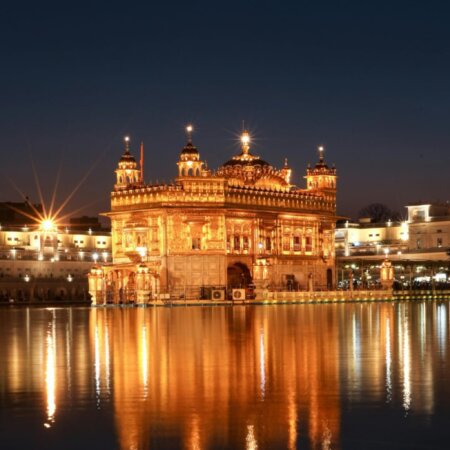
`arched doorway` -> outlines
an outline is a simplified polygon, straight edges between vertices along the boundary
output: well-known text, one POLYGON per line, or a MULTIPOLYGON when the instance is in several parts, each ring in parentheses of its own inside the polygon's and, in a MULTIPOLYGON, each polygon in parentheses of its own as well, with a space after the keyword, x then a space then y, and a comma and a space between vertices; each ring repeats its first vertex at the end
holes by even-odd
POLYGON ((229 289, 236 288, 245 288, 252 283, 252 277, 249 268, 244 263, 237 262, 232 265, 228 266, 227 271, 227 286, 229 289))

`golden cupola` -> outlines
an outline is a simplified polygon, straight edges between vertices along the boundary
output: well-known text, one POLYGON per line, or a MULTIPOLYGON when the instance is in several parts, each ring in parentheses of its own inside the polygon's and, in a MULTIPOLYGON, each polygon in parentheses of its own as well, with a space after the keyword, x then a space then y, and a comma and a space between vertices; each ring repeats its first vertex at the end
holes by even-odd
POLYGON ((177 163, 179 171, 179 177, 202 176, 203 172, 203 163, 200 159, 200 155, 197 149, 192 142, 192 138, 193 126, 189 124, 186 128, 186 132, 188 140, 186 145, 181 151, 179 160, 177 163))
POLYGON ((136 161, 134 157, 130 152, 129 143, 130 145, 130 139, 127 135, 124 139, 125 145, 125 151, 119 161, 117 169, 115 171, 116 175, 116 179, 115 190, 127 189, 139 185, 141 182, 141 171, 142 170, 138 169, 136 161))
POLYGON ((290 177, 291 171, 283 169, 279 170, 273 167, 267 162, 250 152, 251 135, 245 129, 240 137, 241 145, 241 153, 233 157, 222 165, 217 171, 217 175, 221 176, 227 179, 229 185, 254 187, 280 191, 285 191, 290 189, 290 177))
POLYGON ((308 167, 306 177, 308 190, 319 190, 332 192, 336 192, 336 179, 337 181, 336 169, 334 166, 329 168, 324 159, 324 147, 319 145, 318 149, 319 159, 314 168, 308 167))

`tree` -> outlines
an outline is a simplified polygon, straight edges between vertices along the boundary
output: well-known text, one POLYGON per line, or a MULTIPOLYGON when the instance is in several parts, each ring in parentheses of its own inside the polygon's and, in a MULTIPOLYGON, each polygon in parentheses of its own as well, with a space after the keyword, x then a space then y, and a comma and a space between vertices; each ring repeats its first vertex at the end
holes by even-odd
POLYGON ((359 211, 358 218, 369 218, 375 223, 387 222, 389 220, 396 221, 400 220, 400 213, 390 210, 386 205, 379 203, 373 203, 366 206, 359 211))

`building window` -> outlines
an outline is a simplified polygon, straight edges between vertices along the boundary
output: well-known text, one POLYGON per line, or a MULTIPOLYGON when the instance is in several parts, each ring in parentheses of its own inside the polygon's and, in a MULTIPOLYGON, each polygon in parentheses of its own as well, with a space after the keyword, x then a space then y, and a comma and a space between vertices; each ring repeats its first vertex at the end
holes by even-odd
POLYGON ((235 235, 234 238, 234 250, 240 250, 240 237, 239 235, 235 235))
POLYGON ((290 251, 290 238, 288 236, 284 236, 283 239, 283 251, 290 251))
POLYGON ((248 250, 249 248, 249 238, 246 236, 244 236, 243 239, 243 250, 248 250))
POLYGON ((417 239, 416 242, 416 247, 417 249, 421 249, 421 239, 417 239))
POLYGON ((192 250, 200 250, 201 248, 201 238, 199 237, 193 237, 192 240, 192 250))
POLYGON ((442 238, 437 238, 437 247, 441 248, 442 246, 442 238))
POLYGON ((226 247, 227 245, 227 251, 231 251, 231 243, 230 238, 228 235, 227 238, 226 247))
POLYGON ((308 252, 312 252, 312 238, 311 236, 307 236, 305 240, 305 251, 308 252))
POLYGON ((294 251, 300 251, 301 249, 301 240, 300 236, 294 236, 293 241, 293 245, 294 251))
POLYGON ((270 237, 266 237, 265 242, 266 251, 271 251, 272 247, 271 243, 271 239, 270 237))

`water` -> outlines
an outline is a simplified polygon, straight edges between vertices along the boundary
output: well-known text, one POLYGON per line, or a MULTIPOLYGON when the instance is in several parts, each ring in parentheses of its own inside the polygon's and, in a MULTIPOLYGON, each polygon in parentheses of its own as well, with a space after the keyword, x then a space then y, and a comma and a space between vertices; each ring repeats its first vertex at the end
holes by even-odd
POLYGON ((450 393, 449 306, 447 302, 391 303, 231 307, 201 307, 96 309, 84 308, 0 309, 0 449, 80 449, 207 448, 260 449, 264 448, 339 449, 450 449, 450 393))

